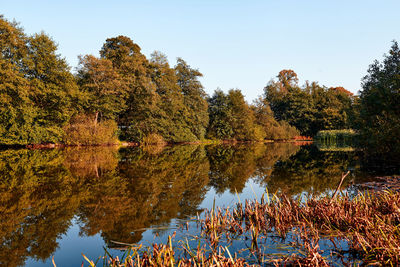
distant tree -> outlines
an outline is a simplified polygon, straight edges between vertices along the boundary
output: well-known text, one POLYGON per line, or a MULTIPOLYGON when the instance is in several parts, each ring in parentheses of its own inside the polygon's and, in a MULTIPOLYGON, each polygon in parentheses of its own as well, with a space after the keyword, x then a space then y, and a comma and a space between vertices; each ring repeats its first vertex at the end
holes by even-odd
POLYGON ((231 89, 228 93, 228 97, 232 112, 232 121, 231 123, 233 131, 233 137, 238 140, 264 140, 264 132, 256 125, 254 114, 247 102, 245 100, 243 95, 240 90, 236 89, 231 89))
POLYGON ((207 130, 207 137, 213 139, 228 139, 232 138, 233 130, 231 125, 232 119, 232 110, 228 98, 222 90, 216 89, 212 97, 208 98, 208 102, 209 124, 207 130))
POLYGON ((116 119, 119 113, 123 111, 126 106, 127 89, 122 79, 113 66, 111 60, 101 58, 97 58, 91 55, 87 55, 79 58, 79 65, 77 74, 78 82, 82 91, 86 94, 87 102, 85 106, 86 112, 93 114, 95 124, 99 121, 99 117, 106 119, 116 119))
POLYGON ((300 130, 302 135, 314 136, 319 130, 332 129, 345 129, 351 127, 351 122, 354 121, 354 114, 353 105, 355 98, 352 93, 341 87, 332 88, 328 88, 320 86, 316 82, 308 83, 301 87, 298 84, 297 74, 291 70, 283 70, 277 75, 278 81, 270 81, 264 89, 264 98, 270 105, 275 117, 279 121, 285 121, 300 130))
POLYGON ((298 130, 294 127, 289 125, 286 121, 281 121, 279 122, 275 120, 273 111, 271 109, 269 104, 266 100, 260 97, 254 101, 251 107, 253 111, 255 116, 256 122, 263 130, 266 139, 272 140, 277 139, 290 139, 300 134, 298 130))
POLYGON ((190 116, 189 111, 185 104, 184 95, 178 83, 178 77, 174 68, 171 68, 165 55, 159 52, 155 52, 151 55, 150 64, 152 71, 152 79, 156 86, 156 91, 160 97, 158 104, 160 111, 161 109, 158 126, 159 128, 159 133, 167 142, 175 142, 194 141, 198 139, 192 131, 193 126, 189 124, 188 117, 190 116))
POLYGON ((159 100, 159 96, 156 91, 156 87, 151 78, 151 72, 150 63, 140 51, 140 47, 129 38, 125 36, 120 36, 107 39, 100 51, 101 58, 110 60, 117 73, 121 76, 121 81, 127 89, 127 94, 126 109, 119 114, 118 123, 126 130, 123 136, 126 139, 133 141, 141 141, 144 136, 157 132, 158 127, 157 125, 160 114, 162 112, 157 104, 159 100))
POLYGON ((184 103, 187 109, 187 123, 190 127, 192 132, 199 140, 204 139, 205 134, 208 123, 209 117, 207 112, 208 106, 206 98, 206 94, 202 85, 198 78, 204 76, 196 69, 191 68, 183 59, 179 58, 178 57, 177 63, 175 67, 175 71, 178 79, 178 84, 183 94, 184 98, 184 103))
POLYGON ((256 119, 252 109, 245 100, 243 95, 239 89, 231 89, 226 96, 221 90, 217 89, 214 93, 212 97, 208 99, 209 105, 209 111, 210 121, 207 133, 207 137, 213 139, 225 139, 248 140, 263 140, 265 136, 265 133, 260 125, 256 124, 256 119))
POLYGON ((286 92, 291 88, 298 86, 298 78, 296 73, 292 70, 281 70, 277 76, 279 83, 281 92, 286 92))
POLYGON ((388 54, 385 54, 382 62, 376 61, 369 67, 368 74, 362 79, 362 89, 360 93, 360 128, 362 137, 360 141, 367 147, 370 154, 382 154, 391 155, 392 160, 399 160, 400 150, 400 63, 400 50, 398 42, 394 41, 388 54))

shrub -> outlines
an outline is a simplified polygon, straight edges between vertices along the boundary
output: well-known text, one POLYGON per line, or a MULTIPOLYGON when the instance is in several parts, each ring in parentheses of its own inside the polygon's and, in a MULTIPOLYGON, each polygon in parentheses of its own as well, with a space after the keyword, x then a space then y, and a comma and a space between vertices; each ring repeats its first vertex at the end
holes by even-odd
POLYGON ((64 143, 68 145, 91 145, 114 144, 118 142, 116 135, 118 130, 117 123, 112 120, 102 121, 98 123, 94 123, 94 117, 89 115, 79 115, 70 121, 70 122, 64 129, 65 132, 64 143))
POLYGON ((149 134, 142 139, 142 144, 144 145, 148 145, 161 144, 161 145, 166 143, 161 135, 153 133, 152 133, 150 134, 149 134))

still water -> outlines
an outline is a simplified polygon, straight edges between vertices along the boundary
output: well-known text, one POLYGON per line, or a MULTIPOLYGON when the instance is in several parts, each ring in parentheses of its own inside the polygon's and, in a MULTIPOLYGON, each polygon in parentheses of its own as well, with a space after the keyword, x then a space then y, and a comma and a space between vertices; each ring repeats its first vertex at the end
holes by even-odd
POLYGON ((0 266, 50 266, 53 255, 57 266, 80 266, 84 260, 81 253, 94 260, 104 254, 104 246, 112 255, 120 255, 120 243, 142 243, 147 245, 153 242, 161 242, 181 224, 206 209, 210 209, 214 203, 219 206, 231 206, 240 199, 260 198, 267 187, 269 192, 283 192, 289 195, 325 194, 334 190, 344 171, 351 170, 351 175, 345 182, 345 187, 357 184, 372 178, 363 169, 356 151, 320 149, 313 145, 302 146, 291 143, 271 143, 273 144, 200 146, 192 145, 142 148, 126 148, 102 147, 43 150, 0 150, 0 266))

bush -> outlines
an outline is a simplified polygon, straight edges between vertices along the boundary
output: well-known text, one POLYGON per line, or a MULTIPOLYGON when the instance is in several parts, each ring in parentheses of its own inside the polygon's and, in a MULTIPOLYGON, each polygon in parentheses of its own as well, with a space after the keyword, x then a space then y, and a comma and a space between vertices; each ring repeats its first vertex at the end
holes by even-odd
POLYGON ((117 123, 112 120, 103 121, 96 124, 94 121, 94 117, 89 115, 79 115, 70 121, 70 122, 64 129, 65 132, 64 143, 68 145, 91 145, 114 144, 118 142, 116 135, 118 130, 117 123))
POLYGON ((163 144, 165 144, 166 143, 161 135, 160 135, 153 133, 146 136, 142 139, 142 144, 145 145, 163 144))

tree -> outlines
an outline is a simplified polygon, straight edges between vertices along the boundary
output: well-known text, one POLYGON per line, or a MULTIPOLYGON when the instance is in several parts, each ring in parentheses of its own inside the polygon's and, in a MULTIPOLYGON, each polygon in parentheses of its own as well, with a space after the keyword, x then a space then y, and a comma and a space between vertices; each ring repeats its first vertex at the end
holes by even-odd
POLYGON ((233 134, 233 130, 231 125, 232 117, 232 112, 231 108, 229 104, 229 100, 222 90, 216 89, 212 97, 208 98, 208 102, 209 124, 207 130, 207 137, 213 139, 230 139, 233 134))
POLYGON ((187 117, 189 117, 189 111, 186 107, 184 101, 184 96, 178 83, 178 78, 175 72, 175 69, 170 67, 166 56, 157 51, 151 54, 150 65, 152 69, 152 80, 156 86, 156 91, 160 98, 160 100, 157 104, 161 112, 158 125, 159 129, 158 130, 159 134, 168 142, 176 142, 193 141, 198 140, 197 138, 191 130, 192 125, 188 124, 187 117))
POLYGON ((118 124, 124 127, 125 131, 123 138, 133 141, 141 141, 147 135, 157 133, 158 126, 161 110, 157 104, 159 100, 159 96, 156 91, 156 86, 151 78, 151 72, 150 63, 140 51, 140 47, 129 38, 125 36, 120 36, 107 39, 100 52, 101 58, 110 60, 117 73, 121 76, 121 81, 127 89, 127 94, 126 109, 119 113, 118 124))
POLYGON ((281 139, 290 139, 294 137, 299 135, 298 131, 295 127, 291 126, 285 121, 281 121, 279 122, 275 120, 273 111, 272 111, 268 102, 264 98, 260 97, 254 101, 251 107, 253 111, 256 121, 257 125, 259 125, 263 130, 265 134, 265 138, 270 140, 281 139))
POLYGON ((70 72, 70 68, 62 58, 56 53, 57 47, 53 40, 43 33, 27 37, 16 23, 11 23, 2 17, 0 17, 0 96, 0 143, 12 145, 23 145, 32 143, 53 142, 60 142, 64 134, 62 128, 77 109, 72 104, 73 100, 78 99, 80 95, 73 76, 70 72))
POLYGON ((299 129, 302 135, 314 136, 319 130, 334 129, 346 129, 350 127, 350 122, 354 120, 353 104, 355 99, 350 92, 342 87, 329 88, 319 85, 315 82, 310 83, 308 82, 302 87, 298 85, 298 81, 297 74, 291 70, 283 70, 277 75, 278 81, 270 81, 264 89, 264 98, 270 105, 275 117, 279 121, 286 121, 291 125, 299 129))
POLYGON ((217 139, 230 139, 255 141, 256 140, 263 140, 265 136, 265 133, 260 125, 256 124, 256 119, 252 110, 245 100, 243 95, 239 89, 231 89, 226 96, 221 90, 217 89, 212 97, 208 99, 209 105, 209 111, 210 121, 207 132, 208 138, 217 139))
POLYGON ((83 57, 79 57, 79 65, 77 74, 78 82, 82 91, 87 95, 87 103, 85 108, 87 113, 94 114, 94 123, 96 124, 99 119, 99 115, 105 119, 115 119, 119 113, 123 111, 126 106, 125 100, 126 102, 127 89, 124 82, 122 81, 120 76, 114 68, 111 60, 102 58, 97 58, 91 55, 87 55, 83 57))
POLYGON ((39 126, 44 127, 43 137, 44 141, 56 142, 62 139, 62 126, 66 124, 73 114, 76 113, 76 106, 72 103, 79 101, 80 93, 73 75, 71 74, 70 69, 65 60, 56 54, 57 46, 53 40, 44 33, 34 35, 28 39, 28 46, 27 67, 26 76, 30 83, 31 92, 30 97, 36 107, 38 108, 39 112, 35 120, 39 126))
POLYGON ((264 132, 257 126, 255 122, 255 118, 253 112, 245 100, 243 95, 239 89, 231 89, 228 93, 228 97, 232 112, 232 119, 231 123, 233 131, 233 137, 238 140, 264 140, 264 132))
POLYGON ((362 143, 367 149, 370 154, 386 154, 392 159, 399 159, 400 151, 400 81, 400 50, 398 42, 394 41, 388 54, 385 54, 382 62, 376 61, 369 67, 368 74, 362 79, 362 90, 360 93, 360 123, 361 139, 362 143))
POLYGON ((186 119, 189 126, 190 124, 191 132, 200 140, 204 139, 204 138, 209 120, 209 117, 207 112, 208 108, 208 104, 206 98, 206 94, 202 85, 198 78, 204 76, 196 69, 192 68, 182 59, 178 57, 177 62, 175 68, 175 72, 177 76, 178 80, 178 84, 184 97, 184 103, 188 111, 186 119))
POLYGON ((279 83, 280 90, 283 92, 286 92, 291 88, 298 86, 298 78, 296 73, 292 70, 281 70, 277 76, 279 83))
POLYGON ((29 131, 36 113, 36 108, 34 108, 29 97, 30 91, 28 81, 25 79, 23 71, 26 67, 24 61, 27 55, 28 49, 26 44, 27 38, 18 24, 10 22, 0 16, 0 107, 0 143, 9 145, 20 144, 27 144, 29 137, 29 131))

